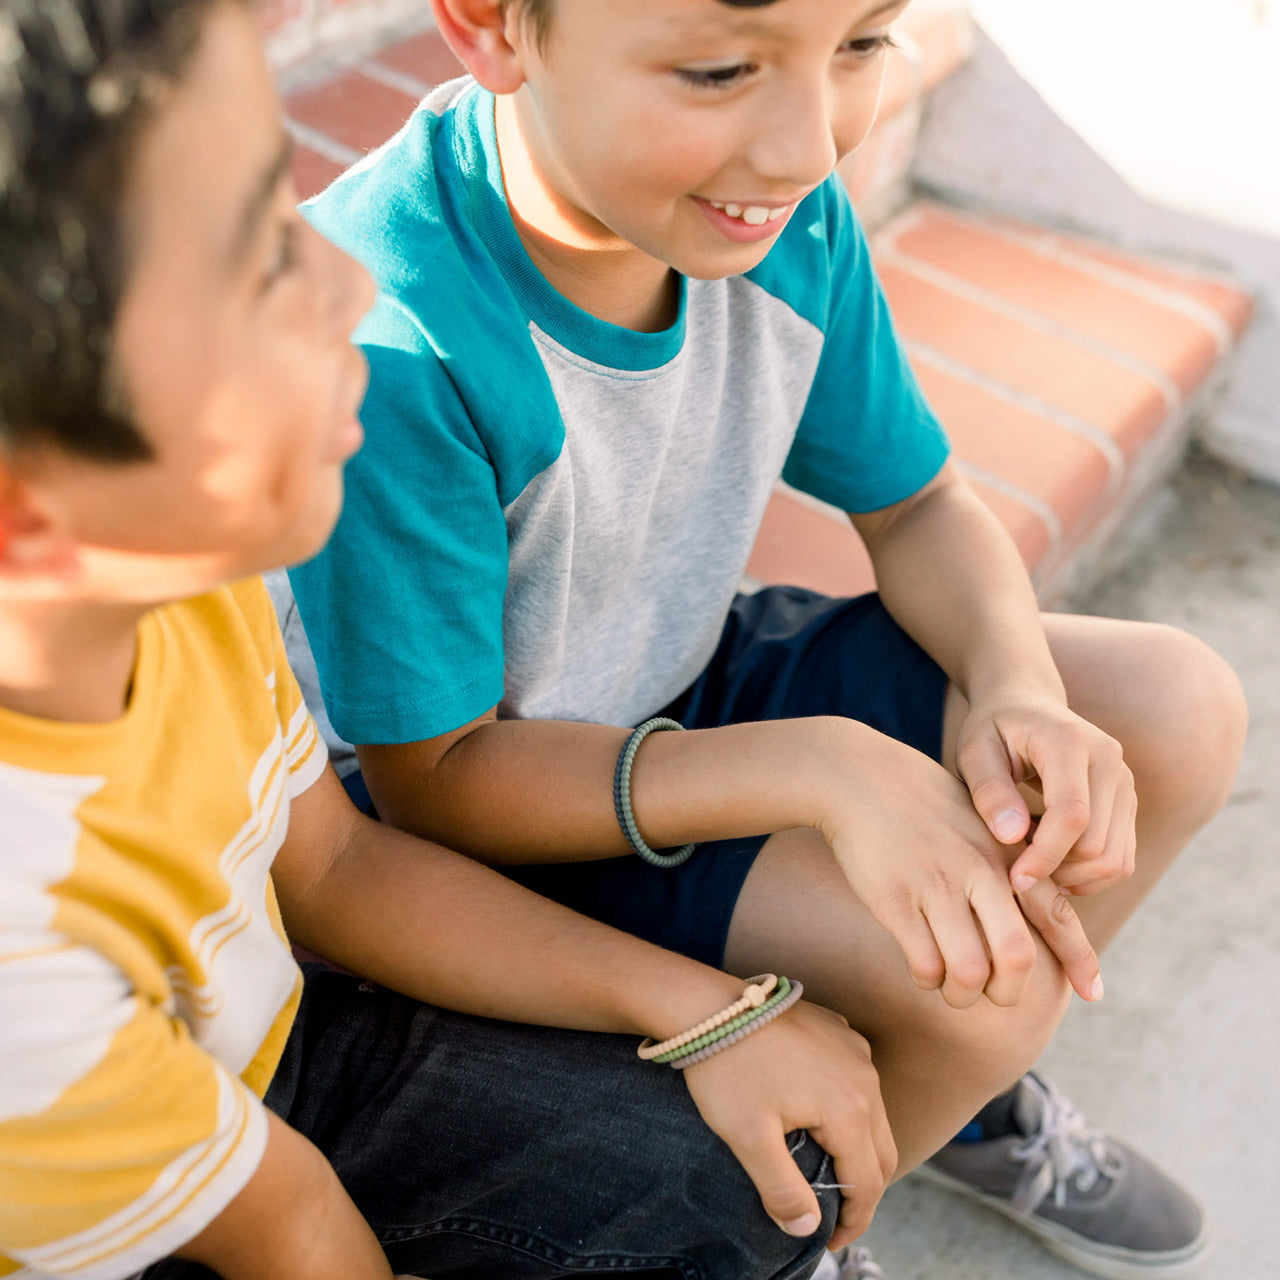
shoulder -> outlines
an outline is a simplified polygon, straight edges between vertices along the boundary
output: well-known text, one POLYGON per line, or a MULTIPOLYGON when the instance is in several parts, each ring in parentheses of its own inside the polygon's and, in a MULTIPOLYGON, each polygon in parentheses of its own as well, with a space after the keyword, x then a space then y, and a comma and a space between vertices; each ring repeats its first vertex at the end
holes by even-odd
POLYGON ((745 277, 792 308, 803 317, 825 331, 835 299, 851 279, 871 270, 867 244, 841 179, 835 173, 798 205, 768 256, 745 277))

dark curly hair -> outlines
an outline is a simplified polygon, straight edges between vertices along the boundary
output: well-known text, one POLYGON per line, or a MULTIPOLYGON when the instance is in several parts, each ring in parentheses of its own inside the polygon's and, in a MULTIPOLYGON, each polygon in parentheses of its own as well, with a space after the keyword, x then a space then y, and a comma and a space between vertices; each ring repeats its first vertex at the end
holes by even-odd
POLYGON ((206 14, 224 0, 0 0, 0 457, 35 444, 53 444, 69 452, 106 462, 145 461, 152 450, 133 422, 112 361, 112 330, 128 277, 130 255, 123 209, 138 135, 168 88, 179 81, 197 48, 206 14))

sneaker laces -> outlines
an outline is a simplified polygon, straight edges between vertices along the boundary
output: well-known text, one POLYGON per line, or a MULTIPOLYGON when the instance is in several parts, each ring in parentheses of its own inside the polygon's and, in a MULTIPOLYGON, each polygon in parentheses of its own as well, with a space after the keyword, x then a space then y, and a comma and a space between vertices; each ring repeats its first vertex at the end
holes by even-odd
POLYGON ((1088 1193, 1100 1180, 1115 1180, 1124 1171, 1121 1159, 1100 1130, 1089 1124, 1084 1115, 1047 1080, 1029 1074, 1023 1078, 1022 1087, 1030 1089, 1041 1105, 1036 1130, 1010 1151, 1010 1158, 1027 1166, 1012 1200, 1013 1207, 1030 1216, 1052 1193, 1053 1203, 1060 1208, 1064 1206, 1072 1183, 1081 1193, 1088 1193))

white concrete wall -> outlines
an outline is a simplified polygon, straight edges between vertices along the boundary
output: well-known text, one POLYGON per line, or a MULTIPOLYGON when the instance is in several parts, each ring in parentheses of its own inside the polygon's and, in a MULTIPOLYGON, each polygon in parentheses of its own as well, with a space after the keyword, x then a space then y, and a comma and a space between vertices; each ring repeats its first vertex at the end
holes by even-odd
MULTIPOLYGON (((917 180, 947 198, 1000 210, 1041 223, 1095 234, 1118 245, 1222 272, 1257 295, 1256 316, 1235 357, 1229 384, 1205 428, 1205 441, 1214 452, 1260 476, 1280 483, 1280 98, 1274 112, 1258 117, 1242 105, 1280 94, 1280 2, 1276 0, 1105 0, 1103 7, 1116 19, 1128 6, 1157 4, 1172 14, 1198 13, 1203 2, 1215 5, 1221 21, 1205 18, 1193 56, 1180 28, 1148 40, 1145 52, 1130 48, 1139 33, 1092 13, 1103 0, 1075 0, 1067 7, 1016 0, 1014 7, 1034 16, 1034 24, 1009 20, 1011 0, 974 0, 980 14, 986 5, 1020 65, 983 30, 972 61, 937 90, 924 127, 916 168, 917 180), (1187 106, 1216 123, 1194 139, 1184 133, 1185 164, 1153 163, 1151 158, 1178 149, 1173 107, 1163 114, 1151 105, 1172 95, 1178 76, 1187 106), (1279 53, 1264 84, 1258 82, 1258 63, 1225 36, 1250 29, 1224 20, 1238 10, 1257 20, 1258 48, 1279 53), (1146 137, 1149 153, 1145 166, 1136 165, 1132 152, 1146 137), (1055 39, 1064 47, 1051 66, 1047 48, 1055 39), (1129 49, 1130 59, 1116 61, 1116 46, 1129 49), (1043 30, 1049 13, 1056 19, 1052 33, 1043 30)), ((1149 32, 1163 31, 1152 17, 1149 32)))

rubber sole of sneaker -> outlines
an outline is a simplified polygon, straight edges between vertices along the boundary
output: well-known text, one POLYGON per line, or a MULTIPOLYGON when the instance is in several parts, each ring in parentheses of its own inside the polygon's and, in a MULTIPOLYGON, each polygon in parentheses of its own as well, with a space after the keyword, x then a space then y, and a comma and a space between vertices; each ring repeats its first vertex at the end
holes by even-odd
POLYGON ((1045 1248, 1087 1273, 1109 1280, 1190 1280, 1200 1274, 1209 1252, 1208 1233, 1203 1227, 1198 1239, 1181 1249, 1153 1255, 1101 1244, 1080 1245, 1078 1234, 1052 1221, 1021 1214, 1002 1198, 991 1196, 926 1164, 918 1167, 911 1175, 944 1188, 999 1213, 1038 1239, 1045 1248))

